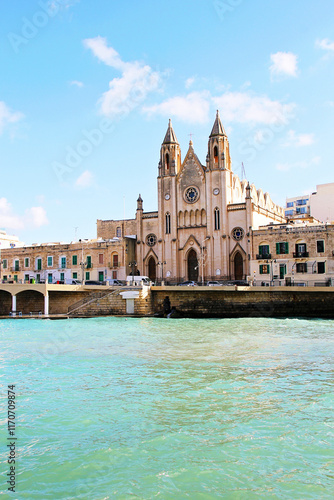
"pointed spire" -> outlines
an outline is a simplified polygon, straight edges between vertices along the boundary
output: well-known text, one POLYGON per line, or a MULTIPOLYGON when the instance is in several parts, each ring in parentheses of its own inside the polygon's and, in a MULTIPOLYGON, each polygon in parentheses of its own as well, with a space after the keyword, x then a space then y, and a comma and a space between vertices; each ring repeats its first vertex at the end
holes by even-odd
POLYGON ((221 122, 219 114, 219 110, 217 110, 216 117, 213 127, 211 132, 210 137, 215 136, 226 136, 226 134, 223 126, 221 122))
POLYGON ((178 142, 172 126, 171 119, 169 119, 169 122, 167 131, 164 139, 163 144, 174 143, 178 144, 178 142))
POLYGON ((139 196, 137 200, 137 211, 139 210, 143 210, 143 200, 141 196, 141 194, 139 194, 139 196))

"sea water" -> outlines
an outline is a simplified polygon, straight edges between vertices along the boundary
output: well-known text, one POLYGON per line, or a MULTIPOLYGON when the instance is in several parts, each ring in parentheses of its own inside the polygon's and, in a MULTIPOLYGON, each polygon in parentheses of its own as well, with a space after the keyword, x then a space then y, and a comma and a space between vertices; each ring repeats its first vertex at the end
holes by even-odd
POLYGON ((94 319, 76 319, 57 321, 32 319, 0 321, 1 370, 1 472, 3 497, 18 499, 180 499, 333 499, 333 379, 334 321, 319 320, 251 318, 247 319, 175 319, 107 317, 94 319), (7 388, 15 384, 15 492, 8 491, 9 448, 7 388))

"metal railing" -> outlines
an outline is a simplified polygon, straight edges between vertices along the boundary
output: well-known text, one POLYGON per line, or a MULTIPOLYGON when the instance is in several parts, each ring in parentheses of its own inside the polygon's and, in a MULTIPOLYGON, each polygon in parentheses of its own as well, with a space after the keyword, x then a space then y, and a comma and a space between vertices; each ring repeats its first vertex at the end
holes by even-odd
POLYGON ((263 254, 257 254, 256 257, 257 260, 264 260, 271 259, 271 255, 270 253, 267 253, 263 254))
POLYGON ((307 251, 303 252, 293 252, 293 258, 304 258, 309 257, 309 252, 305 252, 307 251))

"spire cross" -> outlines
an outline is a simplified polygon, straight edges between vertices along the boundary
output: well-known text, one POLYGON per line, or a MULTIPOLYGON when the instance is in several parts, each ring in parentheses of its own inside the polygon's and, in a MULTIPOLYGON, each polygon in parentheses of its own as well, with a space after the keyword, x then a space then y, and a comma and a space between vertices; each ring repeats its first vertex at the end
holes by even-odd
POLYGON ((191 136, 190 137, 191 142, 192 140, 192 136, 195 134, 191 133, 187 135, 191 136))

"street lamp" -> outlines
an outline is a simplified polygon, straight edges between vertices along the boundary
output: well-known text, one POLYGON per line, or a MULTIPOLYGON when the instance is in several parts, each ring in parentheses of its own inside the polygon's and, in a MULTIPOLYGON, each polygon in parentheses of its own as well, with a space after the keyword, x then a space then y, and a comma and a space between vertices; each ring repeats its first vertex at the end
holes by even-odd
POLYGON ((135 267, 137 266, 137 262, 135 261, 133 261, 129 263, 129 267, 131 268, 132 278, 132 285, 134 282, 134 277, 135 267))
MULTIPOLYGON (((84 241, 80 239, 79 238, 79 242, 81 243, 81 260, 80 264, 82 273, 82 284, 83 286, 85 281, 84 278, 84 270, 86 266, 86 264, 84 260, 84 256, 83 245, 84 241)), ((85 243, 87 244, 87 240, 85 243)))
POLYGON ((205 241, 209 240, 210 238, 210 236, 208 236, 202 241, 201 248, 201 267, 202 283, 202 287, 204 283, 204 249, 205 247, 203 246, 205 241))

